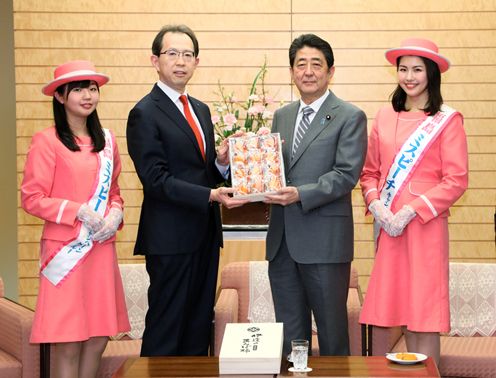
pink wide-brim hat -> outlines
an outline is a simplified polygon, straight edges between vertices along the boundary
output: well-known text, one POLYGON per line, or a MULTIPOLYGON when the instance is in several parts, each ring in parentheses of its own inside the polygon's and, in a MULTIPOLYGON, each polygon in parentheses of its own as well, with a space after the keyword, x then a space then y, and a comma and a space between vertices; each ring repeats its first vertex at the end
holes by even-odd
POLYGON ((48 96, 53 96, 57 88, 62 85, 74 81, 92 80, 97 83, 99 87, 105 84, 109 81, 109 77, 106 75, 101 73, 97 73, 94 65, 92 62, 84 60, 73 60, 58 66, 54 72, 54 79, 45 85, 42 89, 42 93, 48 96))
POLYGON ((387 50, 385 54, 386 58, 392 65, 397 66, 397 58, 404 56, 419 56, 427 58, 433 61, 438 65, 440 72, 444 72, 448 70, 450 66, 450 61, 445 57, 438 53, 438 46, 430 40, 418 38, 411 38, 401 41, 401 47, 387 50))

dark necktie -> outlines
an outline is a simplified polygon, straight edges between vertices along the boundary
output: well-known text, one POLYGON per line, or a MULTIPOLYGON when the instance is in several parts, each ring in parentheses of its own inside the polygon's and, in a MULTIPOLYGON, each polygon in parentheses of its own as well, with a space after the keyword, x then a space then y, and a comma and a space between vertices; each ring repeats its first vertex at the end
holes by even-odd
POLYGON ((181 95, 179 98, 182 104, 183 104, 185 116, 195 136, 201 152, 202 156, 204 160, 206 159, 204 146, 202 137, 199 129, 194 119, 190 110, 188 100, 186 96, 187 95, 181 95))
POLYGON ((298 147, 300 144, 302 139, 309 127, 310 123, 309 116, 313 113, 313 109, 309 106, 305 106, 302 111, 303 115, 296 132, 293 145, 292 153, 292 157, 294 157, 296 150, 297 152, 298 147))

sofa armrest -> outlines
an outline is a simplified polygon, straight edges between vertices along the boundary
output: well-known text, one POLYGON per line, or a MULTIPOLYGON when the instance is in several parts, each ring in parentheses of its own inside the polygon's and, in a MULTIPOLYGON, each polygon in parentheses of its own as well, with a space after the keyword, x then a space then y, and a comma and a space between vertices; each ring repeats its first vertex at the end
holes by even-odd
POLYGON ((13 356, 21 362, 23 367, 22 371, 23 373, 22 377, 35 377, 39 375, 39 344, 30 344, 29 341, 34 314, 33 311, 17 303, 5 298, 0 298, 0 349, 8 353, 13 356))
POLYGON ((225 328, 227 323, 238 323, 238 307, 239 299, 237 290, 233 289, 222 289, 215 307, 215 356, 219 355, 225 328))
POLYGON ((350 288, 349 290, 347 303, 348 325, 349 336, 350 344, 350 349, 351 355, 355 355, 357 356, 362 355, 362 336, 361 325, 359 322, 359 318, 361 310, 361 304, 359 296, 358 288, 350 288))

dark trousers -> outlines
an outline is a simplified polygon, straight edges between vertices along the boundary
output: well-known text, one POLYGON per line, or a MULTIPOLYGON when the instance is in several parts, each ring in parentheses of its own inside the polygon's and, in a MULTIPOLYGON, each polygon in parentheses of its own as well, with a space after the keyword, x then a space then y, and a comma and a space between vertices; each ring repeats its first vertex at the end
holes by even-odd
POLYGON ((146 268, 150 278, 150 286, 148 292, 149 307, 145 321, 145 327, 141 352, 141 356, 173 356, 208 355, 216 287, 219 258, 219 241, 215 238, 213 220, 209 226, 211 230, 203 248, 190 254, 162 255, 146 255, 146 268))
POLYGON ((269 262, 269 276, 275 309, 276 321, 284 323, 284 338, 283 351, 284 355, 289 354, 291 350, 291 340, 298 339, 305 339, 311 341, 311 312, 313 312, 316 321, 320 355, 350 355, 349 343, 347 309, 346 305, 348 295, 351 263, 303 264, 295 262, 290 255, 285 240, 281 246, 275 258, 269 262))

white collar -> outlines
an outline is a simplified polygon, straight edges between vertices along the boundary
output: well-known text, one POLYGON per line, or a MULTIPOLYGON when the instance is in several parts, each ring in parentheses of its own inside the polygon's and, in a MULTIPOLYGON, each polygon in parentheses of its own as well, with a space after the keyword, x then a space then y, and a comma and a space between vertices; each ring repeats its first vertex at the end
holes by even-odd
POLYGON ((315 115, 318 112, 323 103, 329 95, 331 91, 327 90, 322 96, 310 104, 305 104, 300 98, 300 105, 298 113, 302 112, 303 108, 307 106, 310 106, 313 110, 315 115))
POLYGON ((157 82, 157 86, 175 103, 179 102, 179 97, 184 94, 187 98, 188 96, 186 92, 182 93, 177 92, 176 90, 170 87, 161 81, 160 80, 157 82))

